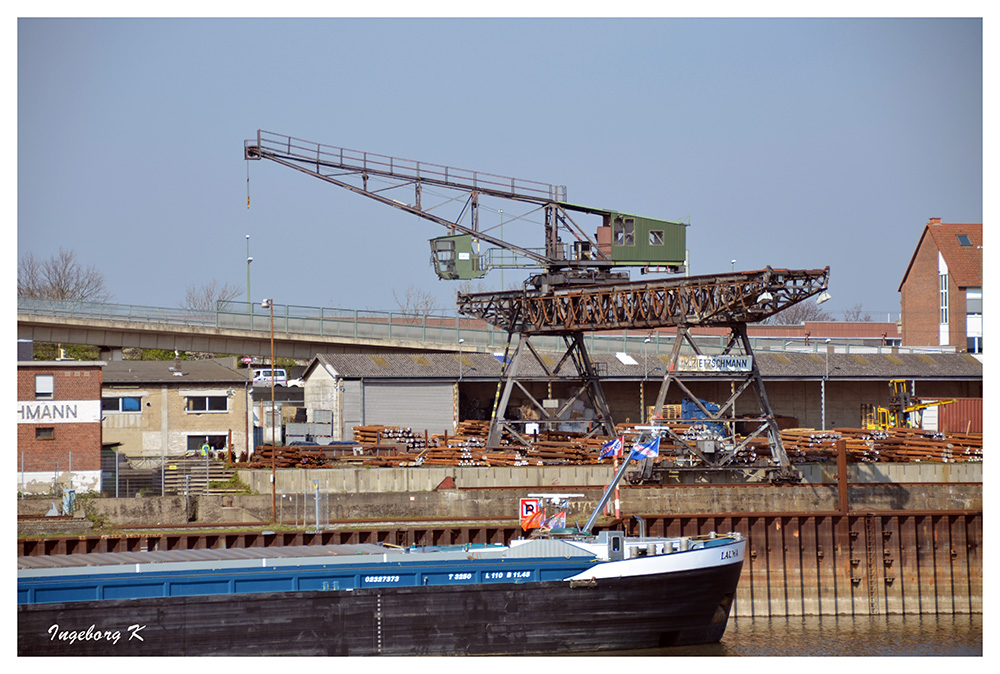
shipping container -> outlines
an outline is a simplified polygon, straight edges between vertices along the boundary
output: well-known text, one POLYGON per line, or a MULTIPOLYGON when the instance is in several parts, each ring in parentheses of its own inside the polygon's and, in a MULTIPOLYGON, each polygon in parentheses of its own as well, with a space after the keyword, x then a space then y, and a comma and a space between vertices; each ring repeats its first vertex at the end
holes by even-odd
POLYGON ((937 407, 938 418, 937 431, 952 433, 983 433, 983 413, 982 398, 959 398, 955 402, 937 407))

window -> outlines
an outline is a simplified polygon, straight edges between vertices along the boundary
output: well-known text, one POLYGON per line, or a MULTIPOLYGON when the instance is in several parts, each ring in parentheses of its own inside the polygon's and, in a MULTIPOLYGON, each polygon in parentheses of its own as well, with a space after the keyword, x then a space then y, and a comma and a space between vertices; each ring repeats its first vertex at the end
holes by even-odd
POLYGON ((962 234, 957 235, 960 246, 965 247, 971 247, 972 243, 968 235, 962 234))
POLYGON ((189 435, 187 438, 187 451, 197 451, 201 449, 202 445, 208 444, 211 449, 216 450, 225 449, 228 438, 226 435, 189 435))
POLYGON ((54 427, 37 427, 35 430, 35 440, 54 440, 54 427))
POLYGON ((649 244, 653 246, 662 246, 664 243, 664 232, 660 230, 649 231, 649 244))
POLYGON ((631 246, 635 245, 634 218, 617 218, 613 225, 613 232, 614 244, 620 246, 631 246))
POLYGON ((224 412, 228 411, 228 400, 227 396, 190 396, 186 398, 186 411, 191 412, 224 412))
POLYGON ((455 242, 450 240, 444 241, 435 241, 435 250, 438 260, 442 262, 447 262, 455 259, 455 242))
POLYGON ((121 397, 107 397, 102 399, 102 412, 141 412, 141 397, 135 396, 123 396, 121 397))
POLYGON ((983 303, 982 288, 968 288, 966 292, 966 309, 968 314, 983 314, 983 303))
POLYGON ((939 323, 943 325, 948 323, 949 316, 948 312, 949 308, 948 303, 948 278, 947 274, 939 274, 940 298, 940 318, 939 323))
POLYGON ((966 289, 966 327, 967 349, 968 353, 982 353, 983 323, 983 295, 981 287, 971 287, 966 289))
POLYGON ((39 374, 35 376, 35 399, 52 399, 54 394, 54 375, 50 374, 39 374))

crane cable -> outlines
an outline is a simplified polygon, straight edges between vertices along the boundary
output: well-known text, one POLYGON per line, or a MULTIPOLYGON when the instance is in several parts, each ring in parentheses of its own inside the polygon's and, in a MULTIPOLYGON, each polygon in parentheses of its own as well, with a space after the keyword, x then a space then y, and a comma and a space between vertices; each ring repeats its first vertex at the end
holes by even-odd
POLYGON ((246 162, 247 172, 247 177, 246 181, 247 185, 247 209, 251 208, 250 207, 250 181, 249 166, 249 162, 246 162))

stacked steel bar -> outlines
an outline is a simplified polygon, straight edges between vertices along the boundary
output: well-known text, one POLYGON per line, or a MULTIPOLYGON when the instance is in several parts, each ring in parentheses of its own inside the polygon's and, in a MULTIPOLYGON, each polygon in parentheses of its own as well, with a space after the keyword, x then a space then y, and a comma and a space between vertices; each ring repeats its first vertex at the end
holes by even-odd
MULTIPOLYGON (((320 447, 259 447, 248 467, 270 468, 273 455, 278 468, 360 465, 376 467, 461 466, 495 467, 502 466, 592 465, 612 461, 599 458, 600 449, 609 438, 584 436, 578 433, 544 431, 532 437, 529 447, 506 441, 498 447, 486 447, 488 422, 462 422, 454 435, 433 435, 426 440, 404 427, 365 427, 355 437, 368 439, 373 432, 382 442, 361 442, 352 450, 332 450, 320 447)), ((782 431, 781 436, 790 460, 794 463, 836 462, 836 441, 845 440, 849 460, 853 462, 940 462, 983 461, 982 433, 944 433, 919 429, 874 430, 851 428, 841 428, 825 431, 797 428, 782 431)), ((758 437, 744 444, 733 458, 736 465, 750 465, 769 456, 767 439, 758 437)), ((664 436, 661 440, 659 463, 671 464, 676 456, 685 454, 664 436)), ((642 431, 629 424, 620 424, 616 430, 625 440, 626 454, 642 431)), ((694 438, 699 427, 675 422, 671 427, 681 438, 694 438)))

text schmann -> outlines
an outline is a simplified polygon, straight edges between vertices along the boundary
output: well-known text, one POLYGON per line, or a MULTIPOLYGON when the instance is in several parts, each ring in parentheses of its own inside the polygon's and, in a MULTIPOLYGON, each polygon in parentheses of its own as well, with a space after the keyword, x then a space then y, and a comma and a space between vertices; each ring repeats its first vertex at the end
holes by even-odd
POLYGON ((100 401, 47 401, 45 402, 18 402, 17 411, 18 423, 85 423, 100 422, 100 401))
POLYGON ((747 355, 733 356, 714 356, 698 355, 696 356, 681 356, 678 360, 678 369, 686 371, 717 372, 749 372, 752 368, 753 361, 752 356, 747 355))

